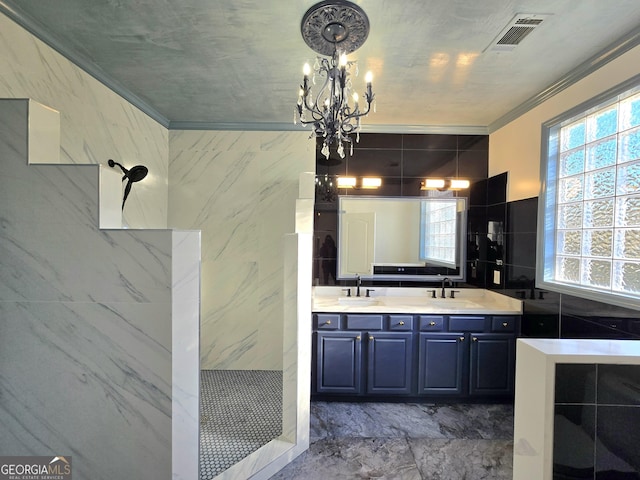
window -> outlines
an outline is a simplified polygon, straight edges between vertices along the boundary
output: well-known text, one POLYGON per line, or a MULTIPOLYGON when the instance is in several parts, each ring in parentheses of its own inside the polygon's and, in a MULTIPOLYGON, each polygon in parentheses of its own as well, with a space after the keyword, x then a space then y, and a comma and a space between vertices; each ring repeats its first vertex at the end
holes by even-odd
POLYGON ((538 276, 543 279, 541 286, 571 294, 636 308, 640 308, 640 86, 615 93, 578 113, 574 111, 545 125, 546 159, 543 163, 543 193, 541 197, 540 233, 543 240, 538 257, 538 276))
POLYGON ((458 208, 458 199, 454 198, 449 200, 432 200, 421 202, 420 255, 420 259, 428 262, 433 265, 451 268, 456 268, 457 255, 456 226, 458 222, 457 212, 458 208))

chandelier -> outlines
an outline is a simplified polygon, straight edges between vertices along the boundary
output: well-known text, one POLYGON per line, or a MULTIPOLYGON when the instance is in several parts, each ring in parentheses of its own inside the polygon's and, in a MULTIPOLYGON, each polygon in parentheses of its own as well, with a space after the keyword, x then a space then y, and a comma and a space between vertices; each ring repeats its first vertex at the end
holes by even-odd
POLYGON ((361 46, 367 38, 369 30, 369 21, 364 11, 358 6, 348 1, 334 0, 319 3, 308 10, 302 19, 301 30, 302 36, 309 47, 318 53, 329 57, 318 56, 313 67, 313 74, 310 81, 311 67, 306 63, 303 70, 304 75, 294 115, 294 124, 311 125, 313 130, 310 138, 319 137, 324 138, 321 152, 329 159, 329 145, 337 144, 337 153, 344 159, 344 143, 349 144, 353 155, 353 142, 350 134, 356 134, 355 141, 359 142, 360 119, 370 112, 374 98, 371 82, 372 76, 370 71, 365 75, 366 89, 363 96, 367 107, 361 107, 357 92, 352 93, 351 68, 354 67, 354 76, 358 75, 357 61, 347 61, 347 55, 361 46), (319 80, 321 84, 315 97, 311 88, 319 80))

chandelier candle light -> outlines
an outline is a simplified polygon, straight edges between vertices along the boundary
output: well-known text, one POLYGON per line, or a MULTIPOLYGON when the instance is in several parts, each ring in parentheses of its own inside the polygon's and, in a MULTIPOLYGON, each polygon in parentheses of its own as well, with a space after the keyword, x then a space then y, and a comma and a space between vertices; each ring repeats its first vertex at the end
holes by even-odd
POLYGON ((322 2, 310 8, 303 17, 301 28, 302 35, 306 43, 316 52, 330 57, 317 56, 311 83, 316 84, 316 77, 325 78, 315 99, 313 95, 309 79, 311 67, 306 63, 303 70, 304 75, 294 117, 294 125, 298 122, 305 126, 311 124, 313 129, 311 137, 324 137, 322 152, 329 159, 329 146, 336 143, 338 154, 344 159, 344 143, 349 143, 353 154, 352 134, 356 135, 355 141, 359 142, 360 118, 368 114, 374 100, 372 88, 372 75, 370 71, 365 75, 366 88, 364 95, 367 107, 360 111, 359 98, 357 93, 351 94, 352 86, 350 69, 355 66, 355 75, 358 75, 357 61, 347 61, 347 55, 361 46, 368 36, 369 26, 368 18, 361 8, 348 1, 333 0, 322 2), (349 103, 351 97, 353 104, 349 103))

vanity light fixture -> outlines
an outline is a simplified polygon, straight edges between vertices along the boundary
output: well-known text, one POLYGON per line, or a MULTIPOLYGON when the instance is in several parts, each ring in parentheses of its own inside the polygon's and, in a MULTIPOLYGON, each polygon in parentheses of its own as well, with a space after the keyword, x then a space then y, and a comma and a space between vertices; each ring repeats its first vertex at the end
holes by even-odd
POLYGON ((353 177, 337 177, 337 184, 338 188, 370 189, 376 189, 381 187, 382 183, 382 179, 378 177, 363 177, 359 178, 353 177))
POLYGON ((355 67, 353 72, 358 75, 357 61, 348 61, 346 55, 354 51, 363 44, 369 34, 369 19, 361 7, 346 0, 330 0, 321 2, 309 8, 302 19, 301 28, 302 37, 310 48, 321 55, 325 55, 330 58, 318 56, 313 68, 306 63, 303 70, 303 82, 300 86, 298 99, 294 114, 294 124, 312 125, 311 137, 323 137, 322 153, 329 159, 329 146, 335 143, 340 158, 345 158, 344 143, 349 144, 353 155, 353 140, 350 135, 355 133, 355 141, 359 142, 360 120, 371 110, 374 99, 372 88, 372 75, 370 71, 365 75, 366 89, 360 104, 358 94, 352 90, 351 67, 355 67), (316 94, 312 93, 312 87, 316 82, 316 78, 321 83, 316 94))
POLYGON ((426 178, 421 184, 421 190, 437 190, 441 191, 452 190, 460 190, 469 188, 470 184, 469 180, 463 179, 454 179, 432 178, 426 178))
POLYGON ((361 181, 361 188, 366 189, 376 189, 381 187, 382 183, 382 179, 378 177, 363 177, 361 181))
POLYGON ((337 184, 338 188, 354 188, 356 185, 357 178, 353 177, 337 177, 337 184))

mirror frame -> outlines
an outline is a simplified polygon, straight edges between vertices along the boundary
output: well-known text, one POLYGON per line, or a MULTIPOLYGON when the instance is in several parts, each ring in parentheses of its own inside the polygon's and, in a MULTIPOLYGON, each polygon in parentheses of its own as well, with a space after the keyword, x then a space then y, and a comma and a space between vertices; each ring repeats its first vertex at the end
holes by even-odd
MULTIPOLYGON (((344 209, 343 201, 366 201, 370 203, 383 202, 397 202, 418 203, 417 209, 422 213, 422 204, 426 201, 434 201, 439 202, 444 200, 461 202, 461 206, 458 208, 457 221, 460 230, 456 235, 456 253, 457 273, 448 267, 447 272, 430 274, 388 273, 365 273, 359 274, 361 279, 376 281, 404 281, 427 282, 441 281, 444 276, 453 281, 466 281, 467 227, 468 202, 466 197, 394 197, 372 196, 342 195, 338 197, 338 219, 337 266, 336 279, 341 280, 353 280, 355 274, 342 274, 343 250, 345 226, 343 222, 343 214, 347 213, 344 209)), ((400 262, 395 263, 385 262, 386 266, 402 268, 409 266, 425 266, 421 264, 404 264, 400 262)), ((417 225, 411 226, 420 237, 421 223, 420 218, 416 218, 417 225)), ((419 237, 416 243, 420 243, 419 237)), ((439 267, 444 269, 447 267, 439 267)))

